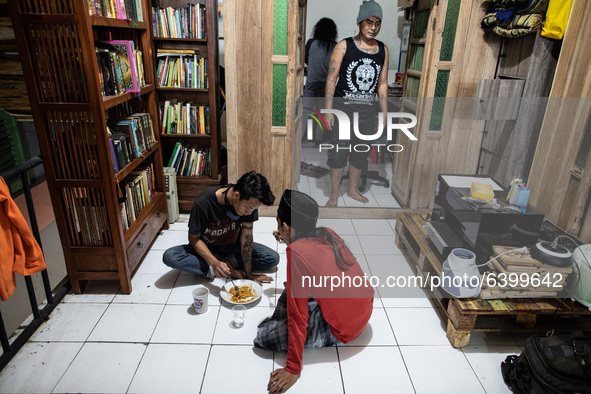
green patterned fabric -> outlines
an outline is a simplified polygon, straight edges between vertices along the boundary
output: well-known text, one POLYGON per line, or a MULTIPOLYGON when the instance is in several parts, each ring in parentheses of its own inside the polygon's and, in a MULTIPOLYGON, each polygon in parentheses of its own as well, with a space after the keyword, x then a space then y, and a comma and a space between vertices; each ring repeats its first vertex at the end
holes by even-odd
POLYGON ((544 24, 544 14, 528 14, 526 15, 520 15, 513 19, 506 27, 502 26, 494 26, 492 29, 493 32, 501 36, 508 38, 514 38, 523 36, 534 32, 541 29, 544 24))

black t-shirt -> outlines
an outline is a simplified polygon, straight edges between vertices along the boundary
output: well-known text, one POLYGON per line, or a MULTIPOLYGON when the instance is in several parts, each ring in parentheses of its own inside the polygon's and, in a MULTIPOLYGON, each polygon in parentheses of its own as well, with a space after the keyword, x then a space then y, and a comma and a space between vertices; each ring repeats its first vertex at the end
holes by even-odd
POLYGON ((211 187, 200 193, 196 198, 193 205, 189 221, 189 234, 194 235, 199 235, 212 252, 222 253, 240 246, 240 224, 244 222, 253 222, 258 220, 258 210, 254 210, 249 216, 242 216, 237 220, 232 220, 226 213, 227 210, 225 205, 218 202, 215 194, 219 187, 211 187))

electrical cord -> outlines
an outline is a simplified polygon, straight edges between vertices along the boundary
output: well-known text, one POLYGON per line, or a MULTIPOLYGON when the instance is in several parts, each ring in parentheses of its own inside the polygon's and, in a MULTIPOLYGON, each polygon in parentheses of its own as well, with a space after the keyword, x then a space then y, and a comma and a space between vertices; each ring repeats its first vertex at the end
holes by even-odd
MULTIPOLYGON (((453 270, 461 270, 466 268, 475 267, 482 267, 486 265, 487 265, 493 261, 506 254, 516 252, 523 253, 527 253, 527 246, 526 248, 525 246, 520 248, 508 250, 494 257, 485 263, 477 265, 471 266, 473 265, 469 265, 462 267, 454 267, 453 270)), ((444 262, 443 267, 449 269, 453 269, 450 267, 446 267, 445 263, 447 262, 447 258, 444 262)))
POLYGON ((523 247, 516 249, 511 249, 501 253, 498 255, 494 257, 485 263, 478 265, 476 265, 476 267, 480 267, 488 265, 488 264, 502 256, 509 253, 513 253, 515 252, 524 254, 528 252, 528 251, 527 247, 523 246, 523 247))

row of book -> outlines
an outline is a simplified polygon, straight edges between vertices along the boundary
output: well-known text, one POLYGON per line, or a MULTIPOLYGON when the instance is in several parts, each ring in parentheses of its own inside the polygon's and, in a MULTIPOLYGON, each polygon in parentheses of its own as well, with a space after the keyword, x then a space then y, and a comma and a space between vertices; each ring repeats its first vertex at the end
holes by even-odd
POLYGON ((169 161, 168 166, 175 168, 177 176, 211 176, 211 164, 210 157, 211 150, 208 148, 202 148, 195 145, 185 145, 182 141, 178 141, 175 145, 169 161))
POLYGON ((157 87, 164 87, 187 88, 195 88, 204 89, 208 88, 207 71, 207 59, 199 56, 197 50, 178 49, 174 50, 157 49, 157 57, 160 57, 157 68, 157 87))
POLYGON ((107 127, 109 131, 109 142, 113 164, 114 172, 117 173, 132 161, 140 157, 142 153, 152 148, 156 142, 155 138, 150 113, 137 113, 124 118, 113 121, 109 121, 107 127))
POLYGON ((152 7, 153 27, 154 37, 171 38, 205 39, 205 6, 202 4, 187 4, 186 8, 175 9, 171 7, 161 8, 163 7, 152 7))
POLYGON ((166 134, 190 134, 195 135, 199 134, 206 135, 210 134, 210 120, 209 107, 196 105, 191 102, 184 101, 179 103, 176 99, 173 100, 167 100, 162 103, 160 109, 162 130, 161 133, 166 134))
POLYGON ((129 40, 112 40, 108 41, 99 41, 95 42, 95 50, 99 71, 99 79, 102 95, 107 96, 120 94, 128 92, 139 92, 141 88, 145 85, 145 78, 142 52, 136 49, 133 41, 129 40))
POLYGON ((126 231, 138 216, 142 208, 150 203, 154 190, 154 178, 153 163, 148 166, 142 166, 131 172, 123 181, 119 183, 119 197, 123 226, 126 231))
POLYGON ((118 19, 128 19, 140 22, 143 22, 143 13, 142 0, 88 0, 89 15, 118 19))

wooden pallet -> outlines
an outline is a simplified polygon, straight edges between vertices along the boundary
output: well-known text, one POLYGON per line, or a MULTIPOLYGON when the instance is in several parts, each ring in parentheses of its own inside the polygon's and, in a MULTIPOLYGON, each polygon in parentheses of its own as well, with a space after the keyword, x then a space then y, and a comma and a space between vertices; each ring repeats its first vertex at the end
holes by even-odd
MULTIPOLYGON (((436 289, 430 295, 436 309, 442 319, 447 325, 447 337, 454 349, 468 345, 471 333, 475 331, 502 332, 514 331, 523 332, 544 332, 549 330, 562 331, 576 331, 591 332, 591 311, 582 305, 569 299, 547 298, 473 299, 463 299, 447 298, 441 290, 436 289)), ((428 238, 424 220, 420 215, 404 213, 399 213, 396 225, 396 244, 403 252, 416 274, 424 277, 436 275, 440 275, 443 261, 431 244, 428 238)))

